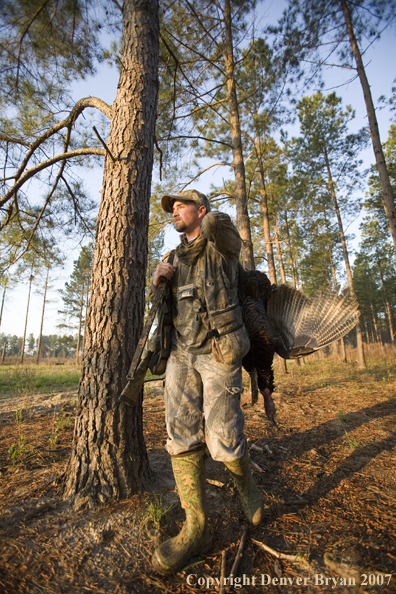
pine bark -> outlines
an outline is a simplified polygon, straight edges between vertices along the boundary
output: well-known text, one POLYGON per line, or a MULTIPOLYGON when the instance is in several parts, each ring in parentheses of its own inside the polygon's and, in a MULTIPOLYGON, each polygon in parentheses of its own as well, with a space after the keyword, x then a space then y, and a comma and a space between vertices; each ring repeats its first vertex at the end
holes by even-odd
POLYGON ((384 208, 387 216, 389 228, 393 241, 396 251, 396 207, 385 159, 382 147, 376 115, 370 88, 363 63, 359 47, 354 32, 350 9, 346 0, 340 0, 342 7, 346 26, 351 46, 363 92, 369 124, 371 138, 382 189, 384 208))
POLYGON ((76 509, 88 503, 91 507, 112 498, 125 498, 144 487, 149 474, 148 459, 142 430, 142 399, 132 408, 120 403, 118 397, 126 382, 126 376, 142 327, 145 302, 145 277, 147 262, 149 208, 158 86, 159 21, 158 14, 158 0, 125 0, 123 4, 123 38, 121 52, 121 70, 108 145, 115 161, 106 156, 101 203, 98 220, 91 287, 89 312, 87 317, 82 375, 80 383, 74 438, 65 484, 64 497, 73 499, 76 509))

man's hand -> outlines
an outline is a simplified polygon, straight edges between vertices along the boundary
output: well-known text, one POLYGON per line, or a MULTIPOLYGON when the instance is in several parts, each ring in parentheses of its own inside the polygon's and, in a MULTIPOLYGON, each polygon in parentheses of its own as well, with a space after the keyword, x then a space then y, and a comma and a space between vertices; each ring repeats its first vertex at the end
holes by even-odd
POLYGON ((172 264, 164 262, 162 262, 157 266, 153 279, 153 285, 158 287, 161 281, 161 277, 165 278, 169 281, 171 279, 176 269, 172 264))

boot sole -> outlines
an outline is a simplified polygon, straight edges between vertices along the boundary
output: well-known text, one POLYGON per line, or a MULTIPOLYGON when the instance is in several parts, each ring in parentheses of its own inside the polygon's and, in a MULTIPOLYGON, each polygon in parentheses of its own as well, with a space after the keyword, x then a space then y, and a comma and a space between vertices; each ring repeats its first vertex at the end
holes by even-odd
POLYGON ((195 551, 184 561, 174 565, 175 566, 168 566, 164 564, 162 560, 157 553, 157 548, 154 552, 152 557, 151 564, 155 572, 162 575, 169 575, 177 573, 183 569, 194 557, 198 557, 203 555, 209 552, 212 546, 212 540, 210 536, 206 543, 196 551, 195 551))

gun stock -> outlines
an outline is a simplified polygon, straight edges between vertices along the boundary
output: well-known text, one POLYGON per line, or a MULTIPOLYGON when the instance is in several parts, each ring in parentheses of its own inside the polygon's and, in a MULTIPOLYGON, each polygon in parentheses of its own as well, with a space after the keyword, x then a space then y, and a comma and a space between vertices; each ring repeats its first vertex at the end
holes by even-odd
POLYGON ((133 378, 129 379, 120 396, 119 395, 119 400, 131 406, 134 406, 138 398, 141 389, 144 383, 146 374, 149 364, 152 353, 153 352, 145 350, 142 355, 142 357, 136 370, 134 374, 133 378))

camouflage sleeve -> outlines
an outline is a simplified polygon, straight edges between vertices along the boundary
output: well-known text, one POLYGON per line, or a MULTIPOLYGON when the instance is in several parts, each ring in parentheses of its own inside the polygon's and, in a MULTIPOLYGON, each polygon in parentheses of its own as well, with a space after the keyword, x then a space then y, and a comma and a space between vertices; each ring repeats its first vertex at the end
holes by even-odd
POLYGON ((202 235, 209 241, 213 243, 215 248, 226 258, 238 260, 242 244, 240 236, 229 215, 218 211, 210 211, 204 218, 202 223, 201 230, 202 235))
MULTIPOLYGON (((150 303, 155 299, 156 293, 158 287, 155 287, 152 282, 149 288, 148 297, 150 303)), ((164 262, 168 262, 169 259, 172 252, 172 250, 166 252, 160 261, 164 262)))

